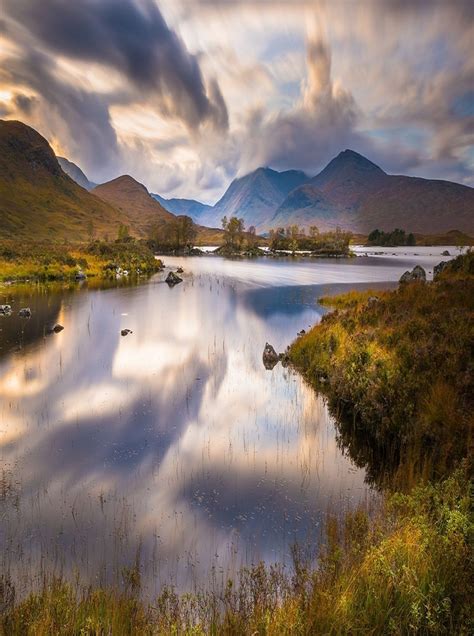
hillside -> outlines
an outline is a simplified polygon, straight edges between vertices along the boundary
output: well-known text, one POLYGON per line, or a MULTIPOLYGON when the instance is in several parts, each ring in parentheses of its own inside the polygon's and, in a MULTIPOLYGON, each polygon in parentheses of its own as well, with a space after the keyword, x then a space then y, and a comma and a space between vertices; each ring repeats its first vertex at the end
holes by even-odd
POLYGON ((80 186, 62 170, 52 149, 46 140, 32 128, 20 122, 0 120, 0 238, 67 239, 73 241, 88 240, 92 230, 96 236, 115 235, 120 224, 126 221, 121 213, 80 186))
POLYGON ((380 189, 367 196, 360 207, 358 225, 361 231, 369 231, 375 227, 382 229, 392 229, 396 227, 404 227, 414 232, 427 233, 439 233, 455 229, 469 233, 474 232, 474 189, 455 183, 439 180, 431 180, 402 176, 388 176, 380 189))
POLYGON ((79 185, 89 191, 93 189, 98 184, 91 182, 82 170, 75 164, 67 159, 63 157, 58 156, 57 158, 60 165, 63 171, 75 181, 79 185))
POLYGON ((316 224, 319 228, 324 225, 324 229, 334 228, 338 225, 348 225, 341 223, 341 219, 344 215, 343 209, 336 205, 320 190, 311 184, 307 183, 297 188, 291 192, 277 210, 275 214, 268 223, 268 228, 286 227, 294 224, 306 227, 316 224))
POLYGON ((132 233, 143 237, 147 236, 152 226, 163 226, 174 220, 175 216, 163 208, 149 193, 145 186, 141 184, 129 175, 124 175, 98 186, 92 191, 96 196, 120 210, 127 219, 127 223, 132 233))
POLYGON ((167 199, 157 194, 151 193, 152 197, 161 204, 164 208, 177 215, 185 215, 191 217, 195 223, 200 223, 204 215, 212 211, 213 207, 192 199, 187 199, 175 198, 167 199))
POLYGON ((298 186, 307 181, 307 176, 300 171, 290 170, 282 173, 266 168, 261 168, 243 177, 233 181, 224 195, 208 213, 204 213, 200 219, 201 223, 220 227, 222 216, 243 218, 245 223, 246 227, 253 225, 259 229, 266 226, 277 208, 283 201, 288 193, 298 186))
MULTIPOLYGON (((145 186, 128 175, 123 175, 111 181, 96 187, 93 191, 98 197, 116 207, 127 219, 126 223, 129 227, 132 234, 144 238, 148 237, 152 228, 156 228, 161 232, 176 220, 177 216, 167 210, 150 194, 145 186)), ((222 241, 223 231, 218 229, 205 227, 195 224, 196 236, 196 244, 218 244, 222 241)))

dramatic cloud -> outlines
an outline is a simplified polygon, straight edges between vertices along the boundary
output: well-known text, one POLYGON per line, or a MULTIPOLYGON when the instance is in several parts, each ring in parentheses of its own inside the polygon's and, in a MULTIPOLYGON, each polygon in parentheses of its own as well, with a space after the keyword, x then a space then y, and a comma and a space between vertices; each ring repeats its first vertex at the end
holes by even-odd
POLYGON ((49 138, 55 149, 80 164, 92 180, 101 181, 128 172, 162 195, 192 197, 208 202, 216 201, 234 177, 264 164, 278 169, 297 168, 314 174, 342 149, 351 148, 368 156, 390 172, 449 179, 474 185, 474 56, 474 5, 471 0, 363 1, 324 0, 61 0, 0 0, 0 112, 3 117, 23 119, 49 138))
POLYGON ((216 81, 212 81, 207 94, 197 57, 190 54, 175 32, 168 28, 156 4, 151 0, 80 0, 76 1, 54 0, 4 0, 8 14, 25 28, 45 46, 56 53, 75 59, 107 65, 120 72, 141 90, 154 92, 165 115, 179 117, 193 129, 208 118, 220 128, 226 128, 228 124, 226 107, 216 81))

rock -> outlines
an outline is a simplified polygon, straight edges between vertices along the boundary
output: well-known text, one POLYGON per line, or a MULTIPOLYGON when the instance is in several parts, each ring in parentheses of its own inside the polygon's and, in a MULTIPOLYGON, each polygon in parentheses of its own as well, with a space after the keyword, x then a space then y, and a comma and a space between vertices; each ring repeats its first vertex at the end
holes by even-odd
POLYGON ((76 273, 75 278, 75 280, 79 281, 82 280, 86 280, 87 278, 86 274, 81 270, 80 270, 76 273))
POLYGON ((378 297, 374 296, 370 296, 367 300, 367 305, 370 307, 372 307, 377 304, 380 300, 378 297))
POLYGON ((263 359, 263 363, 266 369, 270 370, 274 368, 274 366, 278 363, 280 359, 273 346, 266 342, 262 358, 263 359))
POLYGON ((18 315, 21 317, 26 318, 30 318, 32 314, 31 309, 29 308, 21 308, 18 315))
POLYGON ((444 250, 442 253, 443 256, 450 256, 450 252, 448 250, 444 250))
POLYGON ((411 272, 407 271, 402 275, 399 281, 400 283, 421 282, 426 282, 426 273, 424 269, 420 266, 416 265, 411 272))
POLYGON ((58 333, 65 329, 64 328, 62 325, 58 324, 57 324, 53 327, 52 331, 55 333, 58 333))
POLYGON ((121 336, 126 336, 132 333, 134 333, 129 329, 122 329, 121 332, 121 336))
POLYGON ((170 271, 165 281, 170 287, 180 283, 183 279, 180 277, 175 273, 171 271, 170 271))
POLYGON ((297 333, 297 336, 300 337, 306 334, 306 332, 303 328, 301 331, 297 333))
POLYGON ((179 274, 183 273, 184 271, 184 270, 181 266, 177 268, 176 273, 179 274))
POLYGON ((7 315, 11 314, 12 310, 11 306, 7 304, 3 305, 0 305, 0 314, 3 315, 7 315))
POLYGON ((449 263, 449 261, 443 261, 438 264, 434 266, 433 273, 433 280, 436 280, 439 275, 445 270, 449 263))

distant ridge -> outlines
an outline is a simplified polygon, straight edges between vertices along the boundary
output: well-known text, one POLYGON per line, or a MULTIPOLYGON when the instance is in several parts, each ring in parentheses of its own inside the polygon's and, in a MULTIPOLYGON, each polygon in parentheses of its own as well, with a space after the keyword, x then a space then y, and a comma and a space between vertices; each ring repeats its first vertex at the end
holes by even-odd
POLYGON ((195 200, 179 198, 173 198, 167 199, 157 194, 151 193, 151 196, 161 204, 165 208, 174 214, 179 215, 186 215, 192 218, 195 222, 199 223, 204 215, 212 210, 212 206, 207 205, 195 200))
POLYGON ((82 170, 75 164, 67 159, 63 157, 58 156, 57 158, 60 165, 63 171, 69 176, 79 185, 89 191, 98 185, 90 181, 82 170))

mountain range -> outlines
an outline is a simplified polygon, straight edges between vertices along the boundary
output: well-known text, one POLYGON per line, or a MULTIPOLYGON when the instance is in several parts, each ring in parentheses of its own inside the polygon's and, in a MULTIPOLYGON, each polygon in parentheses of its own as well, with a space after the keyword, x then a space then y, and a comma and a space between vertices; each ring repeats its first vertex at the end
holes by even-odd
MULTIPOLYGON (((127 175, 98 186, 89 181, 85 174, 74 164, 63 158, 58 158, 49 144, 37 131, 21 122, 0 120, 0 238, 47 240, 67 239, 73 241, 86 241, 93 236, 116 238, 120 225, 126 225, 132 235, 138 238, 147 238, 152 227, 164 229, 175 221, 176 217, 151 196, 145 186, 127 175)), ((195 225, 198 243, 220 242, 224 232, 195 225)))
POLYGON ((166 199, 157 194, 150 194, 145 186, 128 175, 124 175, 98 186, 90 181, 80 168, 63 157, 56 157, 48 142, 35 130, 20 122, 0 120, 0 236, 41 238, 56 237, 85 240, 89 237, 92 227, 96 236, 115 236, 120 225, 125 224, 136 237, 146 237, 151 226, 163 227, 179 215, 186 214, 195 221, 199 243, 221 242, 222 232, 213 228, 221 228, 221 218, 235 216, 244 219, 246 227, 255 226, 258 232, 294 224, 307 228, 315 224, 322 231, 339 227, 364 235, 376 228, 387 231, 400 227, 409 232, 428 234, 440 233, 455 229, 470 233, 474 232, 474 189, 457 183, 388 174, 375 164, 358 153, 348 149, 340 153, 319 173, 311 178, 301 171, 291 170, 280 172, 267 168, 260 168, 232 182, 220 200, 213 207, 191 199, 166 199))
POLYGON ((320 173, 311 178, 298 171, 277 172, 266 168, 260 168, 245 177, 234 180, 222 198, 212 207, 198 217, 203 224, 218 226, 223 215, 242 217, 247 225, 255 225, 258 232, 294 224, 307 228, 314 224, 321 230, 329 230, 339 227, 359 233, 367 233, 376 228, 388 231, 400 226, 411 232, 428 233, 445 232, 454 228, 467 232, 474 231, 474 189, 467 186, 446 181, 387 174, 378 166, 357 152, 347 149, 334 158, 320 173))

